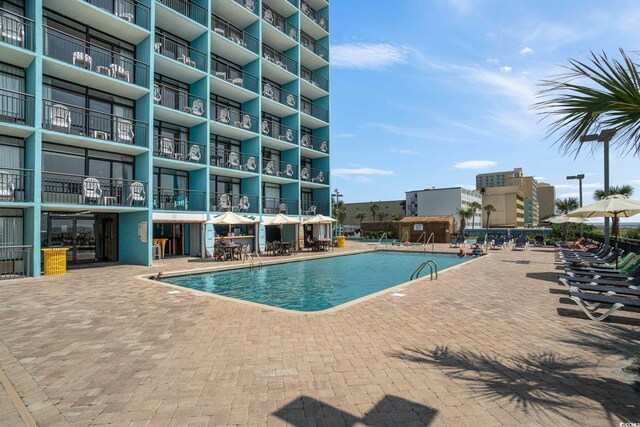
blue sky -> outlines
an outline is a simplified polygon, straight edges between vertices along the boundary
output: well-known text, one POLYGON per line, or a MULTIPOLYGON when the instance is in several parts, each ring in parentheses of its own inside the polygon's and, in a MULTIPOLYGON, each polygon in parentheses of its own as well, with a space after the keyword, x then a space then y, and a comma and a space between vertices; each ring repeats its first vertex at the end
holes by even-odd
MULTIPOLYGON (((604 51, 616 57, 619 48, 632 51, 640 49, 640 4, 637 0, 608 2, 579 0, 338 0, 331 3, 332 188, 339 188, 347 202, 405 198, 403 192, 427 187, 462 186, 474 189, 476 173, 523 168, 526 173, 557 186, 557 197, 577 196, 577 181, 567 182, 566 175, 585 173, 585 203, 590 202, 594 188, 603 188, 602 151, 581 154, 577 159, 562 155, 550 140, 545 140, 545 125, 531 108, 541 79, 558 73, 569 58, 586 59, 590 51, 604 51)), ((611 185, 633 184, 640 199, 640 161, 636 158, 620 159, 620 153, 613 151, 611 158, 611 185)))

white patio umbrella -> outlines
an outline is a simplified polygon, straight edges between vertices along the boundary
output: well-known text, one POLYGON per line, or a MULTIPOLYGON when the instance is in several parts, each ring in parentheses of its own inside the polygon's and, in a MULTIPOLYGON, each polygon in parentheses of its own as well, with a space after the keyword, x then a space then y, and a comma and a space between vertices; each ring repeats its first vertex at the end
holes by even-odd
POLYGON ((238 215, 230 211, 228 211, 223 214, 214 217, 205 222, 205 224, 224 225, 228 225, 229 229, 228 232, 231 233, 231 229, 233 225, 250 225, 255 224, 259 222, 259 220, 249 218, 245 216, 238 215))
POLYGON ((315 216, 304 221, 303 220, 303 224, 328 224, 332 223, 337 222, 337 220, 333 218, 319 214, 315 216))
POLYGON ((296 218, 290 217, 283 214, 278 214, 273 217, 265 218, 263 222, 266 225, 275 225, 279 226, 280 230, 280 234, 281 236, 280 240, 282 240, 283 230, 283 225, 298 224, 302 222, 296 218))
MULTIPOLYGON (((570 212, 565 216, 583 218, 604 217, 611 217, 616 218, 625 217, 629 217, 640 214, 640 201, 629 199, 621 195, 611 195, 602 200, 596 202, 570 212)), ((616 250, 618 245, 618 239, 616 234, 616 250)), ((616 258, 616 269, 618 261, 616 258)), ((619 234, 619 227, 617 231, 619 234)))
POLYGON ((556 224, 573 223, 578 223, 576 224, 584 223, 588 221, 586 218, 575 217, 571 217, 564 215, 561 215, 554 217, 547 220, 548 222, 556 224))

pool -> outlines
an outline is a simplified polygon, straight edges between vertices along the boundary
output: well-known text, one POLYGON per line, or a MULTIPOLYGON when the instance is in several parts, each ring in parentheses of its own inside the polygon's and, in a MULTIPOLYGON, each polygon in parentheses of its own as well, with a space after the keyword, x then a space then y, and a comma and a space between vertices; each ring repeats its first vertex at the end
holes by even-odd
MULTIPOLYGON (((410 276, 419 265, 427 259, 432 259, 437 263, 439 271, 466 261, 454 255, 444 254, 424 254, 388 252, 370 252, 361 254, 348 255, 252 268, 162 278, 163 282, 209 293, 291 310, 310 312, 325 310, 409 281, 410 276)), ((428 267, 421 275, 429 274, 428 267)))

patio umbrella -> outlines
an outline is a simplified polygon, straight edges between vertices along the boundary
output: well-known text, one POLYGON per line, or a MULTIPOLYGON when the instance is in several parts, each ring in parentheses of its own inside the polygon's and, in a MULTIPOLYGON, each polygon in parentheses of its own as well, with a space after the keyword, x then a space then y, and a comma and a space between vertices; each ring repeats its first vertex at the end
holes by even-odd
POLYGON ((304 221, 303 220, 303 224, 328 224, 332 223, 337 222, 337 220, 333 218, 319 214, 315 216, 304 221))
POLYGON ((551 223, 557 224, 572 223, 578 223, 576 224, 584 223, 588 221, 586 218, 574 217, 570 217, 565 215, 561 215, 548 219, 547 221, 551 223))
POLYGON ((278 225, 280 229, 281 241, 282 239, 283 229, 283 225, 295 224, 299 224, 301 222, 298 219, 281 214, 278 214, 273 217, 264 219, 264 225, 278 225))
MULTIPOLYGON (((611 195, 601 200, 568 213, 566 216, 571 217, 585 218, 600 217, 611 217, 615 218, 626 217, 630 217, 640 213, 640 201, 632 200, 620 195, 611 195)), ((616 235, 616 250, 618 247, 618 235, 616 235)), ((618 266, 618 259, 616 259, 616 269, 618 266)), ((619 233, 619 227, 616 231, 619 233)))
POLYGON ((223 214, 214 217, 205 222, 205 224, 224 225, 229 225, 229 234, 231 233, 231 229, 233 225, 246 225, 255 224, 259 222, 257 219, 252 219, 245 216, 238 215, 230 211, 228 211, 223 214))

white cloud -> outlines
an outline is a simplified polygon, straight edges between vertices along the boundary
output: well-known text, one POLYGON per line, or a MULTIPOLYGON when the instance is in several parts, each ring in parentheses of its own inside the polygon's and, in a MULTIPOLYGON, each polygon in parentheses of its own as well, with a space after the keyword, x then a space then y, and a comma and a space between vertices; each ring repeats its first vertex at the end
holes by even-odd
POLYGON ((496 64, 496 65, 500 63, 499 59, 495 58, 490 58, 486 60, 487 63, 496 64))
POLYGON ((484 90, 495 96, 496 94, 529 110, 530 106, 536 101, 536 90, 534 84, 522 76, 514 75, 510 73, 498 73, 479 68, 466 68, 466 77, 476 85, 472 86, 477 90, 484 90))
POLYGON ((375 175, 384 176, 393 175, 393 171, 380 169, 361 167, 363 168, 338 168, 331 171, 334 176, 340 176, 363 175, 375 175))
POLYGON ((534 176, 534 179, 537 181, 544 181, 546 178, 547 177, 539 176, 534 176))
POLYGON ((396 46, 386 43, 374 44, 376 43, 346 43, 332 46, 332 65, 339 68, 362 69, 380 70, 396 64, 405 63, 412 49, 405 46, 396 46))
POLYGON ((395 149, 393 148, 388 151, 391 153, 407 155, 419 155, 420 153, 419 151, 407 149, 395 149))
MULTIPOLYGON (((556 184, 553 186, 557 189, 578 189, 580 184, 576 183, 574 184, 556 184)), ((600 189, 604 188, 604 184, 602 183, 584 183, 583 186, 583 190, 586 189, 600 189)))
POLYGON ((333 135, 333 138, 336 139, 351 139, 356 137, 358 135, 351 133, 340 133, 342 134, 337 134, 333 135))
POLYGON ((529 47, 524 47, 520 52, 520 54, 525 55, 530 55, 534 53, 534 51, 533 49, 529 47))
POLYGON ((454 167, 458 169, 473 169, 475 170, 484 169, 495 166, 497 162, 488 160, 471 160, 469 161, 460 162, 454 164, 454 167))
POLYGON ((512 67, 508 66, 503 66, 499 68, 502 73, 510 73, 512 71, 512 67))

